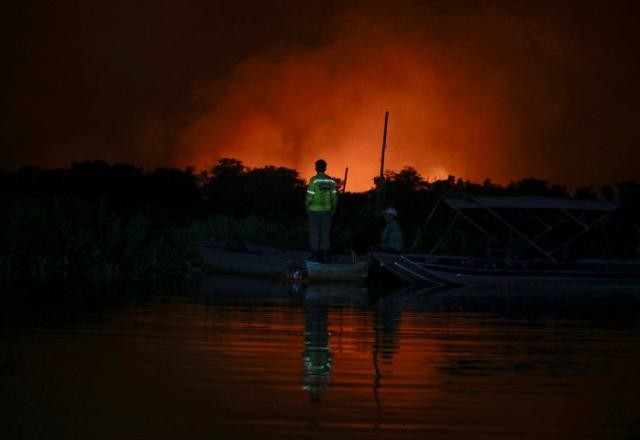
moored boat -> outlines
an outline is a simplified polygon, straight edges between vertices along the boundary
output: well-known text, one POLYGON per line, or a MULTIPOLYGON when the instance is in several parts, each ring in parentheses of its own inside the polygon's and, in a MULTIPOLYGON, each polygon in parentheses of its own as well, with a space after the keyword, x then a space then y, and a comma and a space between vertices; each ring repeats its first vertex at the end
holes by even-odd
POLYGON ((388 270, 411 284, 420 285, 458 285, 482 287, 504 286, 523 287, 563 286, 570 287, 603 287, 640 288, 640 262, 629 261, 589 260, 570 262, 528 261, 508 261, 486 258, 459 258, 447 256, 423 255, 418 254, 406 255, 375 253, 374 257, 388 270))
POLYGON ((540 197, 480 197, 463 194, 453 194, 442 197, 429 216, 428 224, 438 206, 449 206, 456 213, 450 224, 460 217, 486 237, 486 243, 497 243, 496 235, 501 231, 486 224, 490 221, 502 228, 512 240, 501 249, 501 256, 483 256, 438 255, 433 253, 444 240, 443 236, 430 252, 423 254, 395 254, 377 253, 373 256, 382 266, 400 278, 415 285, 511 286, 543 287, 548 286, 602 286, 632 288, 640 288, 640 259, 571 259, 566 257, 572 245, 597 225, 602 225, 620 205, 614 201, 580 200, 540 197), (513 222, 513 218, 526 220, 524 226, 513 222), (567 225, 575 227, 569 234, 567 225), (473 216, 472 212, 479 212, 483 215, 473 216))
POLYGON ((353 261, 351 257, 346 255, 334 255, 329 263, 321 263, 308 260, 309 253, 304 251, 282 249, 263 246, 230 246, 222 242, 212 241, 206 241, 197 244, 198 250, 205 265, 217 271, 225 273, 272 278, 295 282, 362 282, 367 274, 367 261, 353 261))

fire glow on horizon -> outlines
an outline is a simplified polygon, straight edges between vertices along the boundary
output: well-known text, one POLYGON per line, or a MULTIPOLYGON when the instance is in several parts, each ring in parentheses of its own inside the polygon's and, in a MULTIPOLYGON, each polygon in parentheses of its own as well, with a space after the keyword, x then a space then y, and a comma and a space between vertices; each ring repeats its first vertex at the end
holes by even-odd
POLYGON ((391 112, 385 168, 398 170, 406 166, 413 166, 427 179, 434 180, 452 174, 478 179, 490 176, 503 180, 513 177, 506 168, 514 138, 509 124, 508 93, 500 74, 465 54, 452 54, 421 36, 367 23, 378 32, 344 31, 325 45, 310 49, 252 57, 237 67, 231 80, 218 93, 210 110, 194 122, 182 136, 178 159, 181 165, 195 164, 197 168, 209 168, 221 157, 236 157, 249 166, 278 165, 298 169, 306 179, 313 174, 313 162, 322 157, 329 163, 329 174, 341 177, 346 166, 350 168, 349 190, 360 191, 370 189, 379 168, 384 112, 391 112))
POLYGON ((340 178, 349 166, 349 190, 367 190, 378 173, 384 112, 391 112, 385 168, 397 171, 411 165, 429 180, 453 175, 478 182, 488 178, 499 184, 531 176, 570 186, 610 184, 638 178, 640 132, 637 127, 639 46, 636 4, 612 5, 601 2, 519 2, 494 0, 484 2, 353 0, 297 1, 244 0, 236 3, 195 0, 187 5, 142 0, 123 9, 112 2, 77 2, 61 7, 32 8, 20 1, 4 12, 17 24, 10 33, 5 84, 8 94, 2 134, 5 153, 0 160, 0 169, 15 170, 26 164, 49 168, 86 160, 129 163, 146 168, 194 166, 205 170, 224 157, 237 158, 250 167, 273 165, 294 168, 306 178, 313 174, 313 163, 319 156, 328 161, 330 175, 340 178))

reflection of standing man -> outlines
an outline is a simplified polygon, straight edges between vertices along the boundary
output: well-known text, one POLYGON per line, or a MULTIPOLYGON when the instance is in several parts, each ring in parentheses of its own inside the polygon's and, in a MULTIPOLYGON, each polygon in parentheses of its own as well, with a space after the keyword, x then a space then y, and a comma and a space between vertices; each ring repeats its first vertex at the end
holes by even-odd
POLYGON ((310 249, 312 253, 312 259, 321 262, 326 262, 330 248, 330 237, 331 219, 337 207, 337 193, 336 182, 325 174, 327 165, 324 160, 320 159, 315 162, 315 169, 317 174, 311 178, 307 189, 306 200, 306 210, 309 216, 309 235, 310 249))
POLYGON ((305 325, 304 340, 305 348, 303 354, 304 372, 303 385, 303 389, 311 394, 311 401, 319 401, 320 394, 328 389, 331 380, 332 356, 329 346, 328 313, 328 307, 324 304, 315 304, 305 301, 304 307, 305 317, 305 325))

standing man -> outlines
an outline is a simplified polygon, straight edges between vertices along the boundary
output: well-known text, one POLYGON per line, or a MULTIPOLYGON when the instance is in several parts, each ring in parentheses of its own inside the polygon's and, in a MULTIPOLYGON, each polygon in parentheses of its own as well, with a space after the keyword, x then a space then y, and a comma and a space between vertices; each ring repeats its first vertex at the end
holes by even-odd
POLYGON ((324 160, 320 159, 315 162, 315 169, 317 174, 311 178, 307 189, 306 198, 306 210, 309 216, 309 233, 310 249, 312 253, 312 258, 319 262, 326 262, 327 260, 330 248, 330 237, 331 219, 337 207, 337 191, 336 182, 325 174, 327 165, 324 160))

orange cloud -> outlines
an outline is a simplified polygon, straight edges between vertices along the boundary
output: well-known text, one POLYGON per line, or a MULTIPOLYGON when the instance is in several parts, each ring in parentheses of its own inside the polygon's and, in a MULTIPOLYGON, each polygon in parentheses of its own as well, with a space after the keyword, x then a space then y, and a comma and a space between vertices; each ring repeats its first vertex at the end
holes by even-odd
POLYGON ((206 109, 181 134, 178 148, 173 154, 178 165, 194 164, 199 168, 209 167, 222 157, 232 156, 251 166, 273 164, 296 168, 307 178, 313 173, 313 162, 321 156, 329 162, 329 173, 339 177, 348 165, 350 190, 366 190, 372 186, 372 179, 378 172, 384 113, 390 111, 390 119, 386 168, 398 170, 405 166, 415 166, 424 177, 437 178, 449 173, 479 182, 488 177, 500 183, 530 175, 570 184, 615 180, 634 173, 633 167, 606 152, 603 142, 629 154, 638 135, 628 131, 630 113, 615 116, 620 101, 603 87, 593 87, 590 82, 592 69, 599 68, 602 83, 615 74, 594 65, 591 53, 604 53, 568 25, 573 21, 535 8, 494 7, 489 4, 447 9, 420 3, 384 3, 371 8, 357 7, 337 17, 321 44, 288 46, 255 55, 236 66, 231 76, 201 88, 207 91, 206 109), (599 124, 589 123, 595 116, 592 109, 598 109, 599 124), (621 126, 612 132, 606 126, 621 126))
POLYGON ((222 157, 236 157, 250 166, 274 164, 297 168, 306 178, 312 174, 314 161, 321 156, 328 161, 331 174, 341 176, 345 167, 350 167, 350 190, 366 190, 372 186, 372 178, 378 171, 384 112, 390 110, 390 118, 386 168, 416 167, 426 177, 441 177, 447 173, 473 178, 492 176, 508 177, 502 168, 511 138, 510 130, 505 128, 508 112, 505 103, 506 93, 498 76, 470 60, 450 55, 440 46, 419 35, 386 28, 378 16, 366 25, 377 31, 372 32, 355 29, 339 31, 323 46, 254 56, 236 67, 233 77, 204 114, 191 125, 182 136, 179 163, 192 163, 199 167, 209 167, 222 157))

